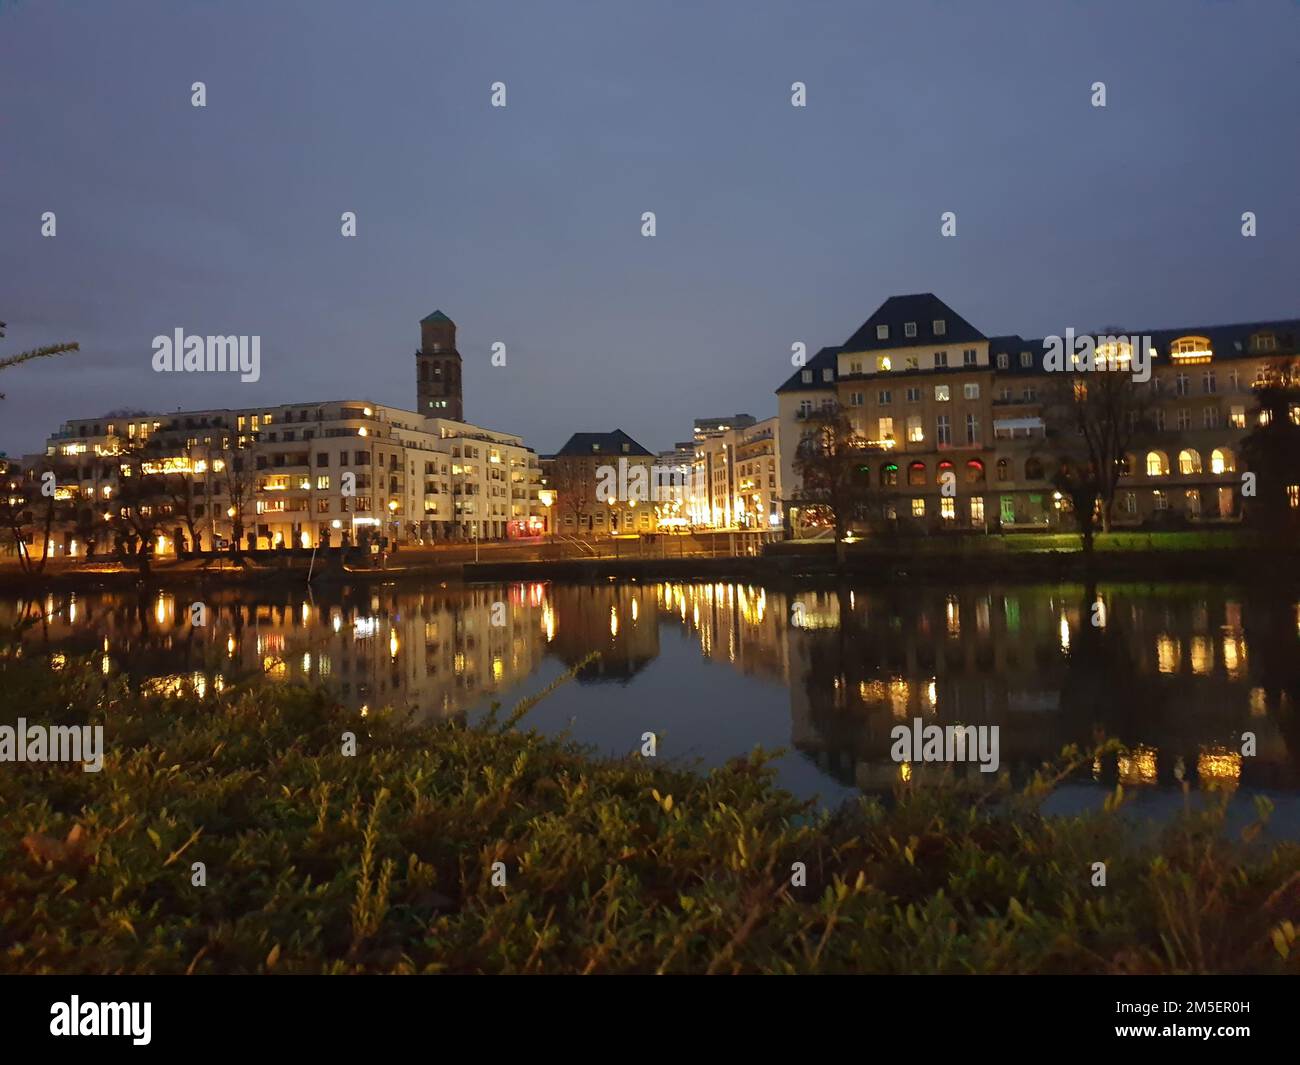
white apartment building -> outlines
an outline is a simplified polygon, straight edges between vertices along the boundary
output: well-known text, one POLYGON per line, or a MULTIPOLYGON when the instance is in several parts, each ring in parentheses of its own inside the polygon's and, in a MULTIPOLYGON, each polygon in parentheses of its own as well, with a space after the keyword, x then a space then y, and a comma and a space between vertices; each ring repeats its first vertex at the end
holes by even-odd
POLYGON ((144 474, 170 474, 168 499, 157 504, 169 513, 160 550, 173 550, 172 530, 192 528, 205 549, 217 538, 253 537, 257 547, 337 545, 377 534, 399 543, 531 535, 545 532, 547 510, 539 499, 541 472, 536 454, 517 436, 362 400, 342 400, 266 407, 113 416, 71 420, 46 442, 46 455, 58 469, 57 498, 83 502, 99 517, 112 517, 121 479, 137 468, 144 474))

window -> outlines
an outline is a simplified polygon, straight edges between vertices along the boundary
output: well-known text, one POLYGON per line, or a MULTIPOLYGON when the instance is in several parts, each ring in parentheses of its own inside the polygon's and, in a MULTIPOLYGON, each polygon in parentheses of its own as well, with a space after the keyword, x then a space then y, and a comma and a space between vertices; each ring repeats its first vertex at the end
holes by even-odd
POLYGON ((904 335, 908 338, 914 338, 917 334, 917 326, 915 322, 906 322, 904 325, 904 335))
POLYGON ((1152 423, 1154 428, 1158 431, 1162 431, 1166 428, 1165 411, 1163 408, 1156 408, 1152 413, 1152 423))
POLYGON ((892 392, 889 390, 881 390, 878 394, 878 403, 881 405, 890 405, 892 402, 892 392))
POLYGON ((937 432, 936 441, 939 446, 947 446, 951 444, 951 436, 950 419, 948 415, 938 415, 936 426, 937 432))
POLYGON ((970 459, 966 464, 966 482, 972 484, 979 483, 983 483, 985 479, 985 470, 982 461, 975 459, 970 459))
POLYGON ((1153 498, 1153 506, 1156 511, 1164 511, 1168 509, 1168 501, 1166 493, 1161 490, 1154 490, 1152 494, 1153 498))
POLYGON ((1203 428, 1213 429, 1218 427, 1218 408, 1213 406, 1208 406, 1203 409, 1203 428))
POLYGON ((1005 370, 1009 368, 1009 357, 1008 353, 1003 352, 997 354, 996 364, 998 369, 1005 370))
POLYGON ((1260 333, 1251 336, 1251 346, 1254 351, 1259 352, 1273 352, 1276 348, 1276 340, 1273 334, 1269 333, 1260 333))
POLYGON ((850 406, 862 406, 864 393, 860 392, 851 392, 849 396, 850 406))
POLYGON ((801 373, 801 380, 803 384, 812 383, 813 379, 813 371, 810 369, 804 369, 801 373))
POLYGON ((893 421, 893 417, 880 417, 878 421, 879 431, 877 439, 882 440, 894 440, 893 421))
POLYGON ((1150 451, 1146 457, 1146 475, 1151 477, 1168 475, 1169 471, 1168 457, 1162 451, 1150 451))
POLYGON ((980 387, 978 383, 974 383, 968 382, 963 385, 963 394, 965 399, 970 400, 978 399, 980 394, 980 387))
POLYGON ((911 502, 911 513, 914 518, 924 518, 926 511, 925 499, 922 497, 914 497, 911 502))
POLYGON ((824 368, 822 371, 822 378, 823 382, 830 382, 834 380, 834 372, 833 368, 824 368))
POLYGON ((1014 496, 1005 495, 1000 497, 1000 522, 1005 525, 1014 524, 1015 520, 1015 511, 1014 496))
POLYGON ((1233 428, 1242 429, 1246 428, 1246 418, 1245 407, 1240 405, 1234 405, 1230 407, 1229 416, 1229 425, 1233 428))
POLYGON ((885 340, 889 339, 889 325, 876 325, 876 336, 878 340, 885 340))
POLYGON ((972 524, 983 524, 985 520, 985 516, 984 501, 983 497, 976 496, 970 499, 970 519, 972 524))
POLYGON ((977 365, 977 354, 976 349, 963 349, 963 366, 972 366, 977 365))
POLYGON ((1187 374, 1183 373, 1178 373, 1175 379, 1175 394, 1180 397, 1188 395, 1189 389, 1189 379, 1187 374))
POLYGON ((907 355, 905 361, 905 368, 910 371, 919 370, 919 356, 915 355, 907 355))
POLYGON ((803 418, 808 418, 812 412, 812 404, 810 400, 804 400, 800 402, 798 413, 798 417, 803 418))
POLYGON ((1121 500, 1122 509, 1126 514, 1133 515, 1137 513, 1137 498, 1135 493, 1131 491, 1127 491, 1123 493, 1121 500))
POLYGON ((1229 379, 1230 390, 1235 392, 1240 390, 1240 372, 1237 368, 1233 368, 1230 372, 1229 379))
POLYGON ((1037 397, 1036 388, 1033 386, 1026 386, 1022 391, 1022 401, 1027 402, 1031 402, 1036 401, 1037 397))
POLYGON ((926 469, 923 462, 917 461, 910 464, 908 470, 908 486, 924 486, 926 483, 926 469))
POLYGON ((858 359, 856 360, 850 360, 849 367, 849 372, 854 375, 862 373, 862 360, 858 359))
POLYGON ((948 365, 947 351, 939 351, 934 354, 933 361, 934 368, 946 368, 948 365))
POLYGON ((330 476, 326 474, 317 475, 316 486, 317 490, 328 490, 330 487, 330 476))
POLYGON ((1009 479, 1009 461, 1005 458, 998 458, 996 467, 997 479, 1000 481, 1005 481, 1009 479))
POLYGON ((1032 367, 1032 352, 1026 351, 1022 351, 1019 356, 1020 366, 1024 368, 1028 368, 1032 367))
POLYGON ((1211 456, 1211 473, 1218 474, 1235 472, 1235 460, 1230 450, 1219 448, 1213 450, 1211 456))
POLYGON ((999 390, 999 401, 1001 402, 1008 403, 1012 401, 1012 392, 1010 387, 1004 386, 999 390))
POLYGON ((955 519, 955 498, 945 496, 940 499, 941 518, 945 521, 951 521, 955 519))
POLYGON ((1216 390, 1216 379, 1214 370, 1208 370, 1203 372, 1202 377, 1202 392, 1205 394, 1215 394, 1216 390))
POLYGON ((907 417, 907 440, 910 442, 922 442, 924 438, 921 415, 912 415, 907 417))
POLYGON ((1025 461, 1025 478, 1028 480, 1042 480, 1044 475, 1043 465, 1041 461, 1035 457, 1031 457, 1025 461))
POLYGON ((1198 474, 1202 471, 1201 458, 1198 452, 1192 449, 1183 449, 1179 454, 1179 466, 1180 474, 1185 475, 1198 474))
POLYGON ((967 444, 974 445, 979 444, 979 421, 976 415, 967 413, 966 418, 966 440, 967 444))
POLYGON ((921 389, 917 387, 910 387, 906 389, 905 397, 907 402, 912 403, 920 402, 921 398, 921 389))
POLYGON ((934 385, 934 398, 936 402, 948 402, 950 399, 950 386, 946 384, 934 385))
POLYGON ((894 463, 888 463, 881 468, 880 479, 881 485, 885 487, 896 487, 898 483, 898 466, 894 463))
POLYGON ((932 320, 932 331, 935 336, 942 336, 946 334, 946 321, 941 319, 932 320))
POLYGON ((880 372, 888 372, 892 370, 892 360, 890 356, 886 355, 882 355, 877 358, 877 370, 880 372))
POLYGON ((1289 506, 1293 509, 1300 508, 1300 485, 1288 485, 1286 489, 1289 506))
POLYGON ((1191 426, 1191 411, 1187 408, 1180 408, 1177 413, 1177 424, 1179 430, 1188 430, 1191 426))

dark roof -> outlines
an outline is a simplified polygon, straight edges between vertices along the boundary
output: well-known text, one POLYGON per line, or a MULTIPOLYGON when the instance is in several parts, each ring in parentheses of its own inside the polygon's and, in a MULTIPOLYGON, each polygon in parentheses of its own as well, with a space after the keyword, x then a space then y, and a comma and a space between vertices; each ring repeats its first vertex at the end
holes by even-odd
POLYGON ((632 455, 653 457, 652 453, 646 449, 621 430, 615 430, 611 432, 599 433, 574 433, 561 449, 555 453, 555 457, 601 455, 632 455), (625 451, 624 445, 628 445, 625 451))
MULTIPOLYGON (((1300 353, 1300 319, 1285 319, 1272 321, 1150 330, 1113 327, 1092 331, 1076 331, 1076 336, 1090 335, 1094 337, 1110 335, 1149 336, 1157 365, 1168 361, 1171 346, 1176 340, 1186 337, 1203 337, 1208 340, 1216 362, 1236 358, 1283 356, 1300 353), (1253 350, 1250 337, 1260 333, 1271 333, 1275 338, 1275 351, 1267 352, 1253 350)), ((1027 339, 1014 334, 989 338, 990 361, 996 369, 997 354, 1005 352, 1010 356, 1008 369, 1001 372, 1042 373, 1046 338, 1027 339), (1019 352, 1029 351, 1032 356, 1032 368, 1020 367, 1019 352)))
POLYGON ((894 349, 911 346, 972 343, 986 339, 983 334, 932 293, 924 293, 889 297, 841 347, 840 351, 849 352, 894 349), (905 323, 915 323, 916 334, 913 338, 905 335, 905 323), (941 335, 934 332, 933 323, 941 319, 946 325, 941 335), (888 326, 888 338, 877 337, 877 326, 888 326))
POLYGON ((436 310, 421 320, 421 324, 432 322, 447 322, 454 324, 451 319, 440 310, 436 310))
POLYGON ((776 389, 777 393, 806 390, 824 390, 834 383, 822 381, 822 369, 830 368, 834 378, 837 365, 837 357, 841 349, 837 347, 822 347, 805 366, 798 370, 780 386, 776 389), (811 382, 805 382, 802 377, 803 372, 808 370, 813 371, 811 382))

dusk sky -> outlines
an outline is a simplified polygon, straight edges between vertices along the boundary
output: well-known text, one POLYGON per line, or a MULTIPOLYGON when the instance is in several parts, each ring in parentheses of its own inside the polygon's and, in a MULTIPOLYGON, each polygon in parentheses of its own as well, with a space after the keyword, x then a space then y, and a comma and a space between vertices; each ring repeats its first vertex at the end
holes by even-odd
POLYGON ((623 429, 653 451, 689 438, 694 417, 776 413, 774 390, 791 372, 791 344, 841 344, 888 295, 932 290, 983 332, 1034 336, 1113 325, 1133 330, 1298 316, 1300 6, 1293 2, 1056 3, 852 2, 564 3, 0 2, 0 319, 9 323, 0 356, 51 342, 78 340, 82 352, 0 374, 0 452, 35 452, 63 420, 127 408, 159 411, 351 398, 414 408, 419 319, 438 307, 458 322, 467 421, 520 435, 541 453, 557 449, 572 432, 623 429), (261 335, 262 378, 152 372, 152 338, 179 328, 189 333, 261 335), (358 236, 340 236, 341 212, 357 212, 358 236), (957 213, 957 236, 940 236, 942 212, 957 213), (791 107, 793 81, 807 83, 807 107, 791 107), (207 107, 191 107, 192 82, 206 82, 207 107), (489 106, 494 81, 506 83, 507 107, 489 106), (1256 212, 1258 236, 1241 236, 1244 211, 1256 212), (1107 107, 1091 106, 1093 82, 1105 82, 1107 107), (656 212, 657 235, 640 235, 644 211, 656 212), (45 211, 57 214, 57 236, 40 234, 45 211), (495 341, 507 344, 507 366, 490 364, 495 341))

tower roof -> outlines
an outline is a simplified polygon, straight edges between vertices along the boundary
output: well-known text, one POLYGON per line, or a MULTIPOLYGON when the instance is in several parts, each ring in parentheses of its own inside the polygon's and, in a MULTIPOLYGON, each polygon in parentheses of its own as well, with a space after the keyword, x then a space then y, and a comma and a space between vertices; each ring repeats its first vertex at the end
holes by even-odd
POLYGON ((454 323, 445 313, 440 310, 436 310, 421 320, 421 324, 436 322, 441 322, 454 323))

